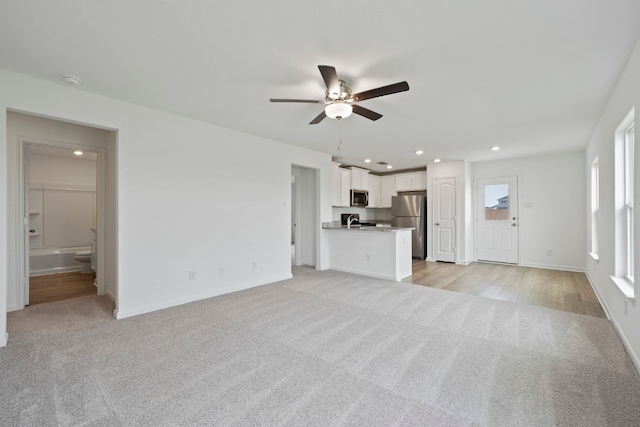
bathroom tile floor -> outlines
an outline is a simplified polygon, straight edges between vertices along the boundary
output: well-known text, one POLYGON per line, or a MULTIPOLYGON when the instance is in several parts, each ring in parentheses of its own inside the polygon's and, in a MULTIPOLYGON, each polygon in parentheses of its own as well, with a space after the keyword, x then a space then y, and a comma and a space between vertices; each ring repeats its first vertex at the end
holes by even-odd
POLYGON ((94 284, 95 274, 81 274, 79 272, 56 274, 30 277, 29 282, 29 301, 31 305, 63 300, 89 295, 97 295, 97 289, 94 284))

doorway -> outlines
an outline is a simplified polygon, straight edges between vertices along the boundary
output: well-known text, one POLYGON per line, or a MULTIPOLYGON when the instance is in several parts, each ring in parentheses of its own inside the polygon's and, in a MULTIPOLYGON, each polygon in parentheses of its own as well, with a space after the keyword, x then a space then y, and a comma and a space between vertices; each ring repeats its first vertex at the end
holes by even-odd
POLYGON ((25 218, 25 250, 24 267, 26 272, 24 280, 25 292, 24 303, 31 305, 97 294, 97 236, 98 212, 97 207, 98 173, 98 153, 87 147, 64 148, 53 145, 38 144, 26 142, 24 146, 24 211, 29 214, 25 218))
POLYGON ((291 220, 292 240, 295 244, 295 248, 292 265, 317 267, 319 233, 320 229, 319 225, 318 176, 318 170, 300 166, 292 165, 291 170, 291 220))
MULTIPOLYGON (((7 110, 7 140, 12 142, 7 144, 7 160, 9 181, 8 192, 8 209, 7 216, 9 225, 8 242, 11 249, 8 254, 8 265, 12 267, 7 270, 9 287, 7 293, 7 311, 23 310, 29 303, 29 240, 31 222, 29 204, 29 163, 28 148, 35 145, 56 149, 74 150, 78 149, 97 154, 97 180, 95 185, 97 234, 96 238, 97 288, 97 293, 106 295, 117 304, 117 169, 116 160, 117 131, 94 127, 7 110)), ((60 169, 59 173, 67 172, 60 169)))
POLYGON ((483 261, 518 264, 519 260, 518 201, 518 176, 506 176, 508 177, 481 178, 477 179, 477 260, 483 261))

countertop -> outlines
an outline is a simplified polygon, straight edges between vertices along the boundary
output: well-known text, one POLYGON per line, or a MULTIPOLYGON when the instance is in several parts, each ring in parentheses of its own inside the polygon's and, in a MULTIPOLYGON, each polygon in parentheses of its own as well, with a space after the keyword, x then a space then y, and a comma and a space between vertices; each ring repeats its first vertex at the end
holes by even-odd
POLYGON ((405 227, 390 227, 382 226, 384 227, 368 226, 351 226, 351 228, 347 228, 347 226, 338 225, 330 223, 328 224, 323 224, 322 228, 325 229, 339 230, 358 231, 379 232, 383 232, 394 233, 399 231, 408 230, 412 230, 415 228, 405 227))

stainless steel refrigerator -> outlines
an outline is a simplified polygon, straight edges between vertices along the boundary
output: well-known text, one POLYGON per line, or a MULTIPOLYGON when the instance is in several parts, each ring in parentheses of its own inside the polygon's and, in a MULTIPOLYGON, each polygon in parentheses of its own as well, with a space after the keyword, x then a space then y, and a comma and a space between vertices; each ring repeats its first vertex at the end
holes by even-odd
POLYGON ((413 258, 424 260, 427 254, 426 249, 426 196, 420 195, 401 195, 392 197, 391 217, 391 225, 394 227, 411 227, 415 229, 412 232, 412 254, 413 258))

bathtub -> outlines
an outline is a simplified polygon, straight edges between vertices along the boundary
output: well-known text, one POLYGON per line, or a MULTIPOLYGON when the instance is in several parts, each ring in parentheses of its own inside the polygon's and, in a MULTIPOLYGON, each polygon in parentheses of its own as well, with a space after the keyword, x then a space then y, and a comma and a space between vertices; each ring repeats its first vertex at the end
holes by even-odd
POLYGON ((91 246, 77 246, 75 247, 39 249, 31 249, 29 252, 29 259, 30 277, 57 273, 61 273, 73 271, 83 271, 83 263, 79 262, 74 259, 74 254, 79 251, 83 251, 91 250, 91 246))

